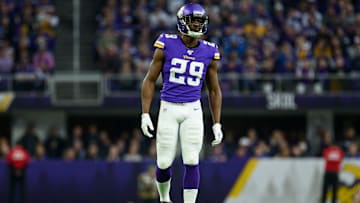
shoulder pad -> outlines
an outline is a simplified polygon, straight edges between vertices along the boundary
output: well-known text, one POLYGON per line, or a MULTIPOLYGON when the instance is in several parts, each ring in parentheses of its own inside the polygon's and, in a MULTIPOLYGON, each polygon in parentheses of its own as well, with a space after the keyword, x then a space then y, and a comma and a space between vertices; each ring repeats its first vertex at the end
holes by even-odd
POLYGON ((204 40, 203 39, 203 44, 211 47, 215 47, 214 48, 218 46, 214 43, 204 40))

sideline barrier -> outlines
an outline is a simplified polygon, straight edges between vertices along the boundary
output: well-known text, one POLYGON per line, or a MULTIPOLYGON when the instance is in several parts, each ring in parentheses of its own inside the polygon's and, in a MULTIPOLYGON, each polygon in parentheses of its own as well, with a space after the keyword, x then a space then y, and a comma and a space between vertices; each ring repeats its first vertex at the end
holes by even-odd
MULTIPOLYGON (((203 203, 264 203, 318 203, 321 195, 324 162, 320 159, 315 158, 293 159, 284 159, 272 158, 270 159, 258 159, 230 161, 226 163, 219 163, 201 162, 200 166, 201 174, 201 182, 198 202, 203 203)), ((152 162, 131 163, 123 162, 85 161, 68 162, 60 161, 40 161, 31 163, 27 172, 27 185, 26 198, 27 202, 46 203, 80 203, 84 202, 91 203, 103 202, 108 203, 117 203, 138 202, 137 193, 137 176, 147 168, 152 162)), ((346 159, 343 164, 340 176, 340 186, 338 191, 339 203, 352 203, 353 196, 360 189, 360 159, 346 159)), ((175 161, 173 168, 173 180, 172 195, 174 203, 182 202, 182 165, 180 161, 175 161)), ((0 161, 0 202, 8 202, 8 180, 7 167, 4 161, 0 161)))
MULTIPOLYGON (((151 162, 132 163, 122 162, 88 161, 65 162, 63 161, 34 161, 29 166, 27 171, 26 198, 26 202, 33 203, 84 203, 97 203, 101 202, 108 203, 117 203, 138 202, 137 193, 137 176, 149 166, 151 162)), ((218 203, 223 202, 228 192, 234 183, 239 173, 245 165, 248 160, 240 160, 220 164, 216 163, 202 162, 200 166, 201 174, 201 189, 199 192, 199 202, 210 202, 218 203)), ((174 183, 172 189, 173 202, 177 203, 182 201, 182 165, 178 160, 173 165, 174 183)), ((0 202, 8 202, 8 176, 6 163, 0 160, 0 202)))

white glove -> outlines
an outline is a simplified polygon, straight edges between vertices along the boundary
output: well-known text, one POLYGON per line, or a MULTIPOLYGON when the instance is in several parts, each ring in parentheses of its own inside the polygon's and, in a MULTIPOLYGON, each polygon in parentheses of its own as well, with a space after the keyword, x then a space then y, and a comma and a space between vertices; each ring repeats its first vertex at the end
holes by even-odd
POLYGON ((221 128, 221 124, 219 123, 215 123, 212 127, 212 128, 214 135, 215 140, 213 140, 211 144, 213 145, 211 146, 213 146, 217 145, 221 143, 223 138, 223 134, 221 128))
POLYGON ((154 129, 149 113, 143 113, 141 116, 141 126, 142 132, 143 132, 145 136, 152 138, 154 136, 149 132, 149 128, 150 130, 154 130, 154 129))

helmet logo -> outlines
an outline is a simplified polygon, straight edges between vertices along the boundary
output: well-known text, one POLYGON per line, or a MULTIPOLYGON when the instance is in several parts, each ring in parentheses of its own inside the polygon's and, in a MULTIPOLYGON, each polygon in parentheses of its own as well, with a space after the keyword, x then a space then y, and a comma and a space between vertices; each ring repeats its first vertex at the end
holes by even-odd
POLYGON ((204 15, 205 13, 205 11, 194 11, 193 14, 195 16, 199 16, 200 17, 204 15))

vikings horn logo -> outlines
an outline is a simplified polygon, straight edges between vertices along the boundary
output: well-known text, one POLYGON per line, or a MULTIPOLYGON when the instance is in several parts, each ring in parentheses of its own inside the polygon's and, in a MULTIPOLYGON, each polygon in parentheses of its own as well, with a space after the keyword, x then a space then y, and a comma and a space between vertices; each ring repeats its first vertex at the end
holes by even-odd
MULTIPOLYGON (((342 168, 339 178, 339 185, 340 183, 337 193, 338 191, 338 199, 339 203, 360 203, 360 163, 354 164, 356 163, 345 163, 342 168)), ((328 193, 326 197, 330 197, 331 193, 328 193)))

